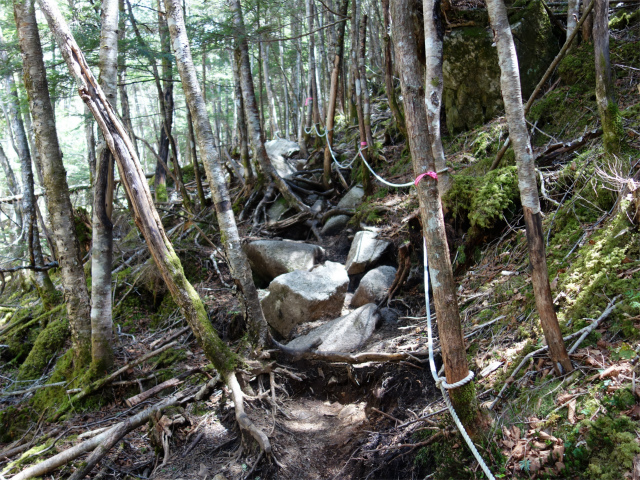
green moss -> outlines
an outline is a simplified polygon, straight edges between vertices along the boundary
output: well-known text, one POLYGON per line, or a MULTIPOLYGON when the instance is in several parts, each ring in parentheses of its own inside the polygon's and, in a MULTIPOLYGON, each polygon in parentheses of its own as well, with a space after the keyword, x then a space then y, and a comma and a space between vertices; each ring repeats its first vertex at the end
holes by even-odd
POLYGON ((601 112, 601 120, 603 131, 603 142, 605 147, 605 151, 610 154, 616 154, 620 152, 622 139, 624 136, 624 131, 620 111, 616 102, 609 102, 605 112, 601 112))
POLYGON ((566 450, 565 461, 570 470, 578 474, 584 472, 583 478, 588 478, 596 480, 617 480, 625 477, 625 473, 631 470, 634 458, 640 451, 640 447, 636 441, 636 431, 638 424, 625 416, 602 416, 591 422, 583 422, 583 429, 587 430, 586 437, 586 445, 580 441, 580 430, 576 429, 572 432, 566 444, 566 450))
POLYGON ((68 320, 63 311, 60 316, 46 326, 39 334, 28 356, 20 368, 18 375, 18 380, 23 380, 40 378, 51 359, 63 346, 70 333, 68 320))
POLYGON ((9 406, 1 410, 0 411, 0 443, 9 443, 14 441, 21 437, 28 429, 30 424, 34 419, 34 413, 29 407, 20 405, 18 406, 9 406))
POLYGON ((640 22, 640 10, 636 9, 635 11, 630 12, 626 9, 622 9, 616 13, 614 17, 609 20, 609 28, 613 30, 621 30, 629 26, 633 26, 640 22))
POLYGON ((451 189, 445 196, 443 201, 454 217, 464 220, 468 220, 471 228, 490 228, 505 217, 511 217, 509 210, 515 207, 519 194, 517 179, 517 167, 507 167, 492 171, 481 177, 476 177, 464 175, 455 175, 451 189))
POLYGON ((155 193, 156 201, 161 202, 167 202, 168 200, 167 187, 166 182, 165 184, 161 184, 157 185, 155 189, 155 193))

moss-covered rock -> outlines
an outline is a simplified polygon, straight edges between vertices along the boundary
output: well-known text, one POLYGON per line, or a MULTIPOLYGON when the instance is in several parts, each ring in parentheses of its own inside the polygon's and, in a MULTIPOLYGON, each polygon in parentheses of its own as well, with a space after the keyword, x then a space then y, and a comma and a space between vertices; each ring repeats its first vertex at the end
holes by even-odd
POLYGON ((65 311, 61 310, 55 320, 49 322, 47 326, 38 334, 37 338, 26 359, 19 369, 18 380, 24 380, 40 378, 44 370, 50 362, 52 357, 63 347, 70 333, 69 324, 65 311))
MULTIPOLYGON (((503 108, 500 84, 500 71, 497 54, 491 29, 484 26, 475 26, 455 29, 445 37, 443 70, 444 84, 443 99, 445 110, 447 128, 452 132, 468 129, 485 122, 498 115, 503 108)), ((511 18, 513 36, 518 56, 523 96, 528 97, 551 61, 559 50, 559 43, 554 36, 549 17, 540 2, 531 1, 515 10, 511 18)))

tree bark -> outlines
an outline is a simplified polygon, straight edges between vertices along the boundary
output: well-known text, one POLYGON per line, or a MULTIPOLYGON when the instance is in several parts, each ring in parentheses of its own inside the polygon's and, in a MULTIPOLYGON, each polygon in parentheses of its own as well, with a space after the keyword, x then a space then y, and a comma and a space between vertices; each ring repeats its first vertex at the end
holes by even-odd
POLYGON ((451 182, 446 165, 444 150, 442 144, 440 124, 443 84, 443 49, 444 27, 442 21, 441 0, 424 0, 423 9, 425 36, 426 66, 426 73, 425 98, 428 124, 431 140, 431 147, 435 162, 438 175, 438 186, 441 197, 449 190, 451 182))
MULTIPOLYGON (((335 42, 333 49, 334 55, 332 65, 329 99, 327 109, 326 125, 325 126, 327 134, 327 146, 324 152, 323 177, 323 183, 325 188, 330 188, 331 181, 332 159, 330 148, 333 144, 335 120, 335 114, 339 84, 340 67, 343 55, 344 47, 344 35, 346 27, 346 22, 342 22, 338 25, 335 42)), ((342 0, 340 4, 339 11, 340 15, 346 16, 348 9, 349 0, 342 0)))
POLYGON ((576 28, 577 23, 578 23, 580 7, 580 0, 568 0, 567 11, 567 19, 566 38, 568 39, 576 28))
POLYGON ((272 136, 275 138, 280 130, 278 122, 274 93, 273 92, 269 67, 269 60, 270 44, 262 42, 262 62, 264 77, 264 81, 269 109, 270 120, 272 132, 272 136))
POLYGON ((542 221, 536 179, 533 154, 525 121, 521 92, 517 57, 505 6, 502 0, 487 0, 487 7, 492 27, 495 33, 501 74, 501 86, 510 136, 517 162, 520 194, 525 220, 532 273, 532 281, 537 308, 544 333, 555 369, 558 374, 565 373, 573 369, 564 344, 554 308, 549 284, 542 228, 542 221))
MULTIPOLYGON (((442 208, 436 180, 427 176, 417 186, 423 232, 428 249, 429 271, 438 323, 438 327, 447 382, 452 383, 462 380, 468 375, 468 366, 446 236, 442 208)), ((417 55, 417 41, 411 27, 411 16, 410 5, 403 0, 391 0, 391 14, 393 21, 393 38, 403 97, 407 129, 414 172, 416 176, 427 171, 435 171, 435 162, 431 152, 424 98, 424 80, 419 73, 421 70, 417 55)), ((480 414, 476 397, 474 383, 470 382, 461 387, 449 391, 452 402, 463 424, 472 432, 477 431, 480 414)))
POLYGON ((132 140, 136 153, 139 157, 139 154, 136 137, 131 116, 131 110, 126 83, 126 60, 124 48, 125 48, 126 32, 125 9, 124 0, 119 0, 118 5, 119 13, 118 36, 118 64, 117 68, 118 82, 118 93, 120 101, 121 117, 129 135, 132 140))
MULTIPOLYGON (((91 269, 92 279, 91 302, 91 320, 92 368, 100 374, 109 370, 113 364, 112 301, 111 277, 113 250, 113 230, 112 219, 114 162, 113 157, 106 144, 102 143, 96 167, 92 223, 92 258, 91 269)), ((115 110, 117 103, 117 89, 118 35, 119 11, 118 0, 103 0, 102 4, 99 58, 99 83, 108 101, 115 110)))
POLYGON ((179 0, 165 0, 167 12, 171 20, 170 29, 177 63, 185 95, 192 115, 197 139, 211 188, 219 224, 232 275, 245 298, 249 336, 254 345, 263 346, 268 334, 267 325, 264 318, 248 261, 242 249, 233 211, 219 157, 216 151, 211 127, 194 67, 179 0))
POLYGON ((348 118, 352 124, 358 124, 357 97, 357 92, 356 79, 358 76, 357 70, 358 30, 357 18, 358 4, 358 0, 352 0, 351 9, 351 62, 349 62, 349 74, 348 91, 347 95, 348 99, 349 111, 348 118))
POLYGON ((594 13, 593 33, 596 77, 596 98, 603 131, 603 139, 606 152, 610 154, 615 154, 620 152, 623 133, 621 115, 615 97, 614 88, 611 75, 610 61, 608 20, 609 14, 609 0, 595 0, 594 13))
POLYGON ((219 337, 208 319, 203 303, 195 290, 185 277, 181 264, 167 236, 158 213, 155 209, 147 182, 130 140, 124 127, 93 76, 84 57, 56 5, 49 0, 38 0, 39 5, 59 45, 70 72, 78 83, 80 96, 89 106, 119 167, 122 183, 132 199, 134 220, 144 237, 158 269, 166 284, 174 300, 181 310, 206 356, 210 360, 221 375, 232 373, 238 358, 219 337))
POLYGON ((243 99, 240 75, 240 69, 241 55, 239 47, 235 47, 232 58, 233 64, 234 88, 235 100, 238 117, 238 128, 239 142, 241 162, 244 169, 245 183, 251 186, 255 185, 255 177, 249 152, 248 145, 248 139, 246 115, 246 111, 243 99))
POLYGON ((96 171, 96 144, 94 130, 94 124, 93 117, 87 107, 84 105, 84 130, 87 149, 87 163, 89 167, 89 175, 90 183, 93 184, 95 179, 96 171))
POLYGON ((284 57, 285 53, 284 48, 284 42, 279 42, 279 60, 280 68, 283 80, 284 98, 284 136, 288 141, 290 138, 290 115, 289 94, 288 83, 285 70, 284 57))
MULTIPOLYGON (((357 120, 359 128, 360 140, 360 148, 367 144, 367 139, 366 128, 363 104, 363 89, 360 75, 359 60, 360 55, 364 55, 366 37, 364 36, 366 31, 366 24, 362 23, 359 33, 355 34, 358 30, 355 25, 355 19, 359 18, 358 11, 358 4, 357 0, 353 0, 351 6, 352 21, 354 25, 351 32, 357 40, 352 40, 352 45, 358 45, 358 40, 360 41, 359 48, 355 48, 352 52, 352 74, 354 85, 354 91, 356 106, 357 120)), ((361 177, 364 190, 366 195, 371 195, 373 191, 372 175, 363 161, 360 162, 361 168, 361 177)), ((367 162, 371 164, 370 148, 365 148, 362 153, 367 162)))
MULTIPOLYGON (((191 162, 194 169, 194 173, 198 195, 201 206, 203 210, 208 204, 204 191, 200 174, 196 148, 196 140, 194 132, 192 117, 187 104, 187 118, 186 118, 188 129, 188 148, 190 152, 191 162)), ((204 100, 204 94, 203 96, 203 102, 204 100)))
POLYGON ((75 362, 78 367, 89 363, 91 339, 90 304, 78 241, 75 232, 73 213, 69 192, 55 125, 55 119, 49 93, 39 34, 32 0, 15 0, 14 5, 14 12, 23 64, 24 78, 32 117, 37 149, 40 154, 44 176, 44 187, 48 200, 49 217, 52 224, 52 232, 56 245, 69 321, 71 328, 75 362))
POLYGON ((391 39, 389 33, 390 26, 389 9, 389 0, 381 0, 384 22, 384 33, 383 37, 384 51, 384 65, 385 85, 389 106, 394 117, 398 129, 406 139, 406 129, 404 115, 398 103, 396 96, 393 76, 392 45, 391 39))
POLYGON ((240 55, 240 73, 243 97, 251 141, 258 163, 263 173, 270 181, 274 182, 277 188, 290 205, 297 210, 307 212, 311 210, 291 190, 285 182, 274 169, 268 156, 264 144, 264 138, 260 124, 249 60, 248 47, 246 32, 242 15, 240 0, 231 0, 230 5, 233 15, 240 55))
POLYGON ((365 56, 366 52, 367 23, 368 19, 368 15, 364 14, 361 17, 359 38, 360 42, 360 46, 358 62, 360 84, 362 104, 362 111, 364 123, 364 129, 368 148, 367 150, 370 157, 373 158, 373 153, 374 142, 371 127, 371 113, 369 89, 366 72, 365 56))

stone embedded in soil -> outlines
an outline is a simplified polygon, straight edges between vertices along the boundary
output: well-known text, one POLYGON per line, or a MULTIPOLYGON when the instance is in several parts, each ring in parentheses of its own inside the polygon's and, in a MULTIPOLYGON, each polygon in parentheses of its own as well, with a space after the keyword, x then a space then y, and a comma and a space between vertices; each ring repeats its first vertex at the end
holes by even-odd
POLYGON ((362 279, 351 300, 351 307, 358 307, 370 303, 378 303, 385 297, 395 278, 396 272, 396 268, 389 266, 380 266, 366 273, 362 279))
POLYGON ((325 254, 324 249, 316 245, 301 243, 290 241, 266 240, 260 240, 246 244, 243 248, 249 260, 254 275, 269 282, 280 275, 298 270, 308 270, 323 260, 325 254))
POLYGON ((336 215, 336 216, 329 218, 321 230, 321 234, 329 236, 337 234, 341 232, 347 225, 350 219, 350 217, 346 215, 336 215))
POLYGON ((359 184, 348 191, 342 198, 338 203, 337 208, 346 209, 353 209, 361 204, 364 196, 364 190, 359 184))
POLYGON ((266 320, 281 336, 288 337, 291 331, 296 325, 326 317, 335 317, 340 315, 349 281, 345 268, 340 264, 328 261, 323 265, 316 267, 310 271, 298 270, 278 276, 269 284, 269 295, 261 302, 266 320))
POLYGON ((378 239, 376 232, 365 231, 361 231, 355 234, 346 262, 346 268, 349 275, 353 275, 365 272, 377 263, 391 244, 389 241, 378 239))
POLYGON ((371 303, 361 307, 346 315, 331 321, 313 330, 307 334, 299 337, 288 343, 289 347, 302 350, 309 350, 319 340, 323 341, 315 349, 320 352, 354 352, 364 345, 373 333, 380 319, 376 305, 371 303))

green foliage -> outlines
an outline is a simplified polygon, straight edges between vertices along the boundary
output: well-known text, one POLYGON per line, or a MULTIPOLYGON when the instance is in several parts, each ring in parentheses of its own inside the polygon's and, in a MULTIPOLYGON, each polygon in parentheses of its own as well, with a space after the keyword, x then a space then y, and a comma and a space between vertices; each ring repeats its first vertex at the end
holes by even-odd
POLYGON ((506 167, 492 171, 481 177, 477 177, 462 175, 455 176, 452 186, 443 201, 454 216, 462 219, 467 218, 472 228, 491 228, 504 217, 510 216, 505 213, 516 205, 519 193, 516 167, 506 167))
POLYGON ((0 443, 8 443, 18 439, 26 432, 33 419, 34 413, 29 407, 23 406, 9 406, 0 411, 0 443))

